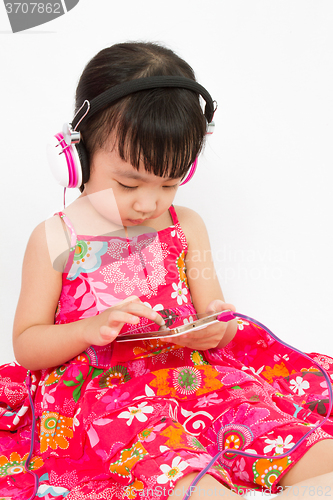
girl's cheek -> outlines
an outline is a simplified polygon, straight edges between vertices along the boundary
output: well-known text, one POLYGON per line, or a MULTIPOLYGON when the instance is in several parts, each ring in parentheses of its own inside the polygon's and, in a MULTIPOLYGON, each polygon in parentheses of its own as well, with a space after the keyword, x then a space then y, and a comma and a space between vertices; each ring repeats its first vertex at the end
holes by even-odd
POLYGON ((89 200, 96 210, 100 214, 107 219, 111 220, 113 222, 118 225, 122 225, 118 204, 116 198, 112 189, 107 189, 102 191, 89 195, 89 200))

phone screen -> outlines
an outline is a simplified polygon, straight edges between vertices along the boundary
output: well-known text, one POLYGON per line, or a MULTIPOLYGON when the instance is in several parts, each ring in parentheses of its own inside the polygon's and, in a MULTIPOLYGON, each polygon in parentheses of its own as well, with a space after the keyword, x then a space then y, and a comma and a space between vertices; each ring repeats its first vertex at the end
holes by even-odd
POLYGON ((205 328, 209 325, 218 322, 217 318, 222 312, 209 314, 195 314, 183 317, 179 316, 173 323, 171 328, 164 326, 162 326, 156 330, 157 326, 156 323, 152 323, 131 331, 123 334, 119 334, 115 340, 119 342, 138 340, 143 340, 153 338, 163 338, 180 336, 187 332, 200 330, 205 328))

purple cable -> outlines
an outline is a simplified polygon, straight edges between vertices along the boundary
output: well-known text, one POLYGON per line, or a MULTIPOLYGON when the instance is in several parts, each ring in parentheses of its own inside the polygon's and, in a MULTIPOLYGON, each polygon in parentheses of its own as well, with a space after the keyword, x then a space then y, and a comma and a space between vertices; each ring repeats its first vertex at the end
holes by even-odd
MULTIPOLYGON (((236 319, 238 317, 249 321, 255 324, 261 328, 283 345, 293 350, 308 359, 319 368, 319 369, 323 374, 327 383, 329 394, 329 406, 326 417, 322 421, 309 431, 286 453, 277 456, 279 459, 288 456, 293 451, 312 433, 324 424, 328 419, 332 409, 333 397, 332 385, 328 375, 321 365, 315 361, 310 357, 301 351, 282 341, 265 326, 261 323, 243 314, 230 312, 236 319)), ((195 490, 195 486, 206 473, 221 456, 226 453, 230 453, 230 449, 224 449, 215 455, 209 463, 196 477, 189 486, 183 500, 187 500, 195 490)), ((232 454, 249 457, 264 458, 266 459, 271 457, 264 455, 256 455, 236 450, 232 450, 232 454)), ((223 321, 223 315, 221 315, 220 320, 223 321)), ((225 320, 229 322, 229 319, 225 320)))
MULTIPOLYGON (((331 382, 326 372, 319 363, 315 361, 310 357, 301 351, 282 341, 265 326, 261 323, 245 315, 228 311, 228 315, 222 313, 218 319, 221 321, 227 321, 238 317, 249 321, 255 324, 261 328, 274 338, 278 342, 287 347, 293 350, 306 358, 316 365, 323 374, 327 383, 329 394, 329 406, 327 414, 323 421, 310 430, 286 453, 278 456, 279 459, 287 456, 293 451, 312 433, 324 424, 328 419, 332 409, 333 401, 333 395, 331 382)), ((35 422, 35 417, 34 406, 30 390, 31 384, 31 375, 29 371, 25 382, 27 387, 29 400, 32 413, 32 422, 31 439, 30 452, 26 461, 25 466, 26 471, 34 476, 34 490, 33 495, 27 500, 33 500, 37 494, 39 482, 39 478, 38 475, 29 469, 29 464, 32 457, 34 446, 35 422)), ((196 485, 217 460, 224 454, 231 451, 228 449, 224 449, 216 454, 206 467, 199 473, 189 486, 183 500, 187 500, 191 495, 196 485)), ((236 450, 232 450, 233 455, 239 455, 253 458, 254 456, 257 458, 271 458, 265 455, 256 455, 236 450)))
POLYGON ((29 464, 31 460, 34 448, 34 443, 35 427, 36 421, 35 416, 34 405, 33 403, 30 389, 31 385, 31 375, 29 371, 25 380, 27 388, 28 394, 32 415, 32 422, 31 439, 30 450, 29 454, 25 463, 25 470, 34 477, 34 488, 32 496, 27 500, 32 500, 36 497, 38 490, 39 482, 39 478, 36 473, 29 469, 29 464))

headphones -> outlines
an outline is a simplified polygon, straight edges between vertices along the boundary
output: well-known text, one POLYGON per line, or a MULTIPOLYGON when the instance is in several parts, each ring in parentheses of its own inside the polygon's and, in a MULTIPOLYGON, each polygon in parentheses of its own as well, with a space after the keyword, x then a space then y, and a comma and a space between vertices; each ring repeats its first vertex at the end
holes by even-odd
MULTIPOLYGON (((65 124, 62 131, 54 136, 51 142, 47 146, 47 154, 51 170, 54 176, 60 185, 66 188, 79 188, 88 177, 89 173, 89 166, 88 155, 84 145, 78 128, 88 114, 91 116, 102 109, 110 105, 116 101, 128 95, 142 90, 158 88, 182 88, 194 91, 202 96, 206 103, 204 113, 207 124, 207 134, 212 134, 215 126, 213 118, 217 105, 205 88, 193 80, 184 77, 170 76, 155 76, 131 80, 114 86, 107 90, 90 101, 85 100, 83 104, 74 117, 72 123, 65 124)), ((182 185, 188 182, 193 176, 197 166, 197 157, 190 169, 189 173, 181 184, 182 185)))

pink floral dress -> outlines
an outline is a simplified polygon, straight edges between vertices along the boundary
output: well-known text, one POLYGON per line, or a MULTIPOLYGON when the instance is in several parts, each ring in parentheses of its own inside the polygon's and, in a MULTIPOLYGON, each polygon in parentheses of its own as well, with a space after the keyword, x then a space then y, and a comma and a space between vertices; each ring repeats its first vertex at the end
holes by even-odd
MULTIPOLYGON (((155 340, 114 343, 106 347, 92 346, 80 355, 61 366, 33 373, 33 394, 37 425, 34 441, 34 452, 29 468, 38 474, 40 483, 36 499, 55 500, 144 499, 167 499, 179 479, 192 472, 202 470, 220 449, 231 450, 210 468, 209 473, 226 486, 242 494, 244 489, 269 489, 274 493, 282 476, 316 442, 333 437, 332 420, 308 437, 300 447, 285 458, 280 458, 327 413, 328 389, 322 373, 309 361, 280 344, 258 326, 239 319, 237 336, 223 349, 214 349, 202 352, 155 340), (250 458, 237 456, 234 450, 244 450, 254 455, 250 458), (255 458, 262 453, 268 458, 255 458)), ((62 213, 58 214, 70 228, 72 236, 70 256, 63 275, 63 285, 55 318, 56 325, 71 322, 98 314, 130 295, 137 295, 145 303, 160 313, 170 326, 176 316, 195 314, 187 282, 185 264, 187 244, 174 208, 170 207, 173 225, 161 231, 129 238, 118 236, 77 236, 70 222, 62 213)), ((16 363, 0 366, 0 497, 15 500, 29 499, 33 492, 33 479, 24 469, 30 446, 32 418, 24 382, 26 371, 16 363)), ((333 358, 312 353, 312 357, 332 373, 333 358)), ((124 331, 134 328, 125 324, 124 331)), ((140 327, 147 327, 143 319, 140 327)))

